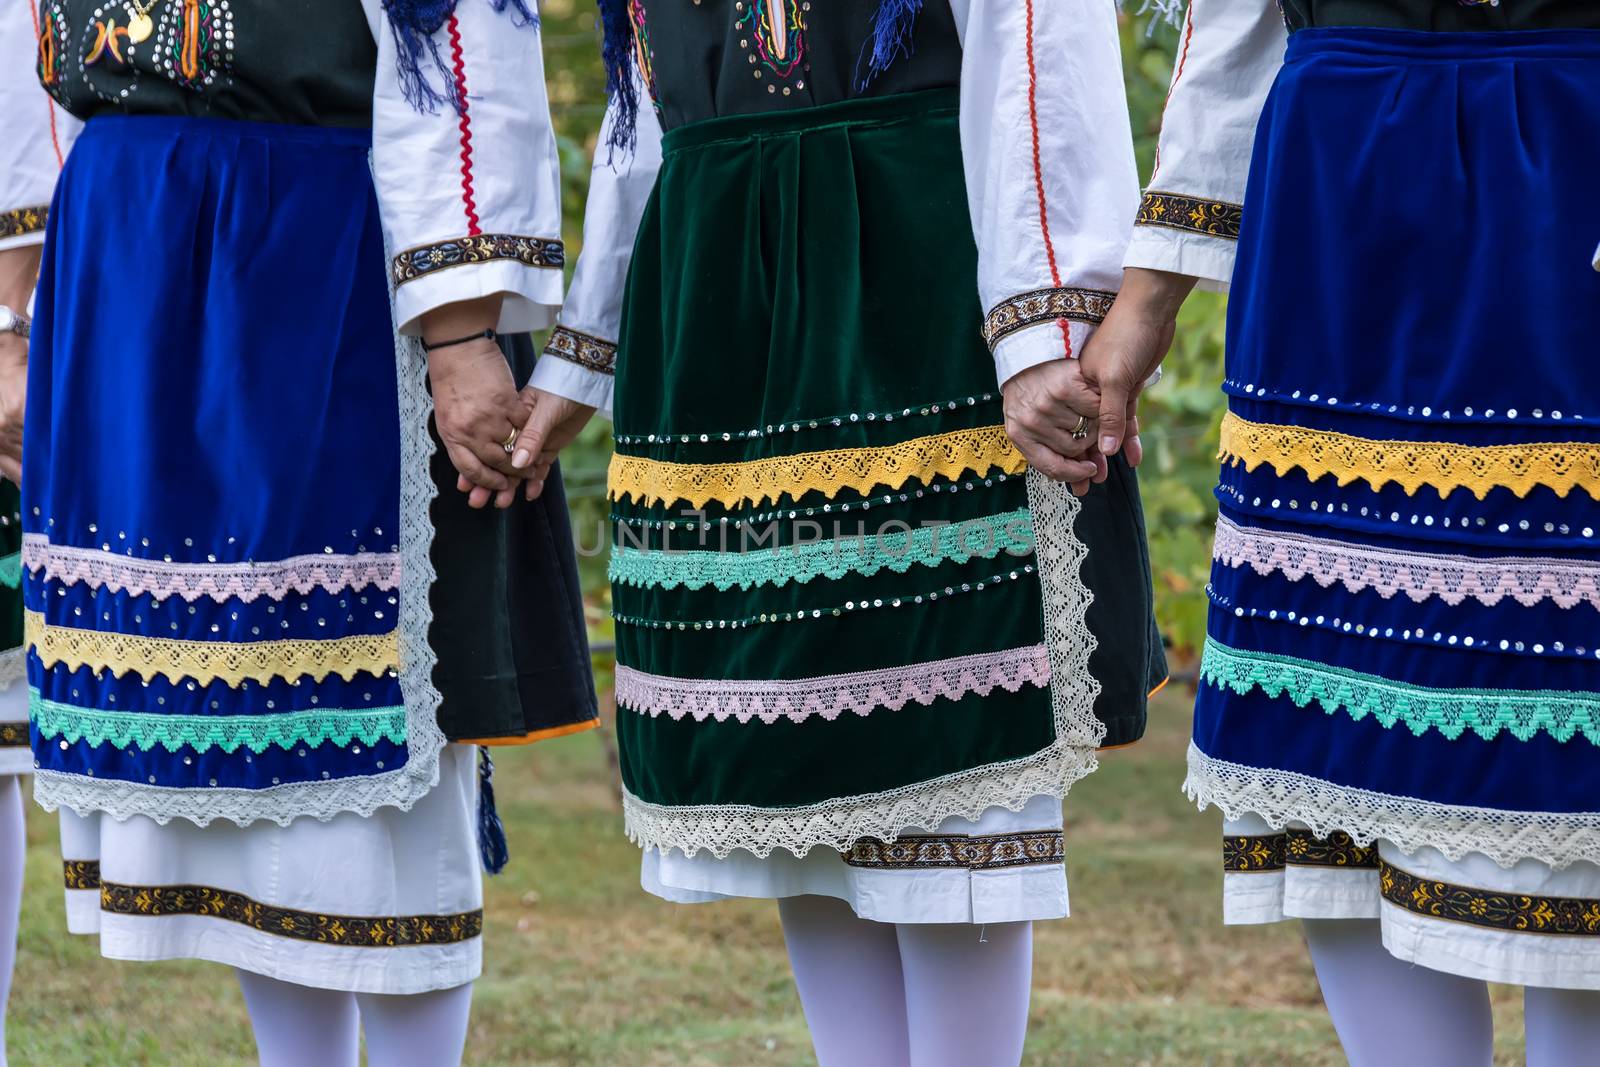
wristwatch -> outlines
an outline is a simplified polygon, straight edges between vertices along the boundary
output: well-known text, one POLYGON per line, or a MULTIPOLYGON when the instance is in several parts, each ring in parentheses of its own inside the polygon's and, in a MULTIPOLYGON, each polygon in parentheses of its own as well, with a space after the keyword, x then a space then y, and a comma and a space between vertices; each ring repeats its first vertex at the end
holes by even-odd
POLYGON ((30 336, 31 319, 24 314, 16 311, 6 305, 0 304, 0 333, 11 333, 26 339, 30 336))

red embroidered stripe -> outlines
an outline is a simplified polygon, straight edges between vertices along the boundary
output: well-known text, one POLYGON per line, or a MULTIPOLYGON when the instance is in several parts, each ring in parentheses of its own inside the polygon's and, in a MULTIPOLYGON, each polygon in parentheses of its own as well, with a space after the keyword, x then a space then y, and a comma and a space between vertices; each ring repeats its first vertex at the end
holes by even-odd
MULTIPOLYGON (((1054 287, 1061 288, 1062 282, 1048 221, 1047 201, 1043 176, 1037 100, 1037 71, 1034 44, 1034 0, 1026 0, 1026 55, 1029 83, 1028 98, 1034 169, 1040 224, 1054 287)), ((1057 320, 1063 336, 1066 356, 1071 359, 1072 349, 1069 322, 1063 318, 1057 320)))
MULTIPOLYGON (((1172 81, 1163 104, 1163 126, 1167 108, 1185 69, 1187 55, 1193 32, 1193 2, 1185 12, 1185 21, 1183 41, 1172 81)), ((1160 146, 1158 139, 1151 178, 1152 185, 1160 169, 1160 146)))
POLYGON ((463 201, 469 236, 477 236, 481 234, 480 220, 476 210, 472 166, 472 140, 463 52, 457 17, 453 14, 448 19, 447 26, 450 43, 459 117, 461 174, 463 201))

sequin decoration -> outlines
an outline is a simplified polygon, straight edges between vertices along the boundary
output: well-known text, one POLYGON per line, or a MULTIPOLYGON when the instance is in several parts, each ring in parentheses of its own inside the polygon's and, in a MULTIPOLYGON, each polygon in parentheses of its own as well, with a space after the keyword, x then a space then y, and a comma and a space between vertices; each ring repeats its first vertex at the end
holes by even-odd
MULTIPOLYGON (((809 0, 742 0, 736 4, 736 27, 740 34, 740 47, 749 51, 747 57, 755 79, 773 78, 788 81, 806 69, 805 21, 811 7, 809 0)), ((779 92, 779 86, 769 82, 768 92, 779 92)), ((804 89, 804 80, 797 80, 793 88, 804 89)), ((787 96, 791 90, 786 85, 781 91, 787 96)))
POLYGON ((162 7, 154 48, 155 62, 162 74, 179 84, 191 89, 199 90, 213 85, 218 77, 226 77, 231 70, 234 57, 234 19, 229 0, 168 0, 162 7))

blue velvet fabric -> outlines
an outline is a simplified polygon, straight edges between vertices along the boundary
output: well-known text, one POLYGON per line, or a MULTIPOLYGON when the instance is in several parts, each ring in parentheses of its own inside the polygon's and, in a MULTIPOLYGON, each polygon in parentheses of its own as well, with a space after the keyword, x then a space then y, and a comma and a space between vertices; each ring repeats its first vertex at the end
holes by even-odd
MULTIPOLYGON (((23 507, 25 532, 59 545, 160 564, 267 563, 299 556, 394 552, 399 540, 400 439, 394 345, 379 217, 368 164, 369 132, 151 115, 90 119, 65 165, 51 211, 31 359, 23 507)), ((366 585, 273 596, 186 599, 56 580, 36 571, 25 576, 25 604, 51 627, 200 642, 324 641, 355 635, 393 635, 401 594, 366 585)), ((44 663, 30 656, 29 681, 40 697, 76 707, 164 715, 255 715, 401 706, 405 701, 392 671, 358 672, 347 682, 325 667, 288 678, 262 670, 240 684, 44 663)), ((39 736, 35 728, 35 757, 46 770, 178 788, 220 786, 251 789, 397 770, 406 763, 405 738, 252 751, 125 749, 39 736)))
MULTIPOLYGON (((1600 444, 1600 276, 1590 267, 1600 225, 1586 210, 1600 166, 1600 31, 1436 35, 1406 31, 1309 29, 1296 33, 1263 114, 1252 164, 1229 312, 1226 390, 1233 413, 1252 422, 1295 426, 1381 441, 1451 442, 1471 447, 1550 442, 1600 444)), ((1417 688, 1600 691, 1600 611, 1578 604, 1418 600, 1217 563, 1212 576, 1210 636, 1233 650, 1308 660, 1417 688)), ((1563 743, 1542 731, 1523 741, 1505 731, 1489 742, 1467 730, 1454 740, 1275 696, 1202 684, 1196 711, 1195 745, 1217 760, 1305 775, 1339 786, 1510 812, 1600 812, 1600 750, 1580 734, 1563 743)), ((1350 482, 1265 465, 1224 467, 1217 492, 1224 517, 1256 531, 1331 539, 1396 553, 1419 552, 1469 558, 1539 555, 1593 565, 1600 556, 1600 503, 1587 491, 1441 490, 1350 482)))

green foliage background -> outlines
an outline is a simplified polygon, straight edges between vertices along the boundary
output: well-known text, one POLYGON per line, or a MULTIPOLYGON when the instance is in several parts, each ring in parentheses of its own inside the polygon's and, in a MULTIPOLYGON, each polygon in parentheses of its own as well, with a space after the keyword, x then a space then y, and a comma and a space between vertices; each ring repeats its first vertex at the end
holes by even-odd
MULTIPOLYGON (((1152 547, 1159 619, 1180 665, 1190 657, 1204 636, 1205 599, 1202 595, 1209 563, 1217 425, 1220 421, 1224 299, 1213 294, 1196 294, 1186 306, 1164 381, 1146 396, 1140 425, 1148 456, 1140 473, 1152 547)), ((551 100, 562 153, 568 248, 578 250, 592 153, 604 106, 603 73, 598 57, 594 10, 591 0, 547 0, 542 6, 551 100)), ((1141 176, 1149 176, 1177 39, 1176 30, 1141 14, 1123 15, 1121 31, 1125 76, 1141 176)), ((580 543, 593 546, 606 511, 603 497, 605 466, 610 453, 609 425, 597 419, 563 460, 580 543)), ((585 582, 596 605, 591 620, 601 634, 608 625, 603 557, 584 559, 585 582)))

